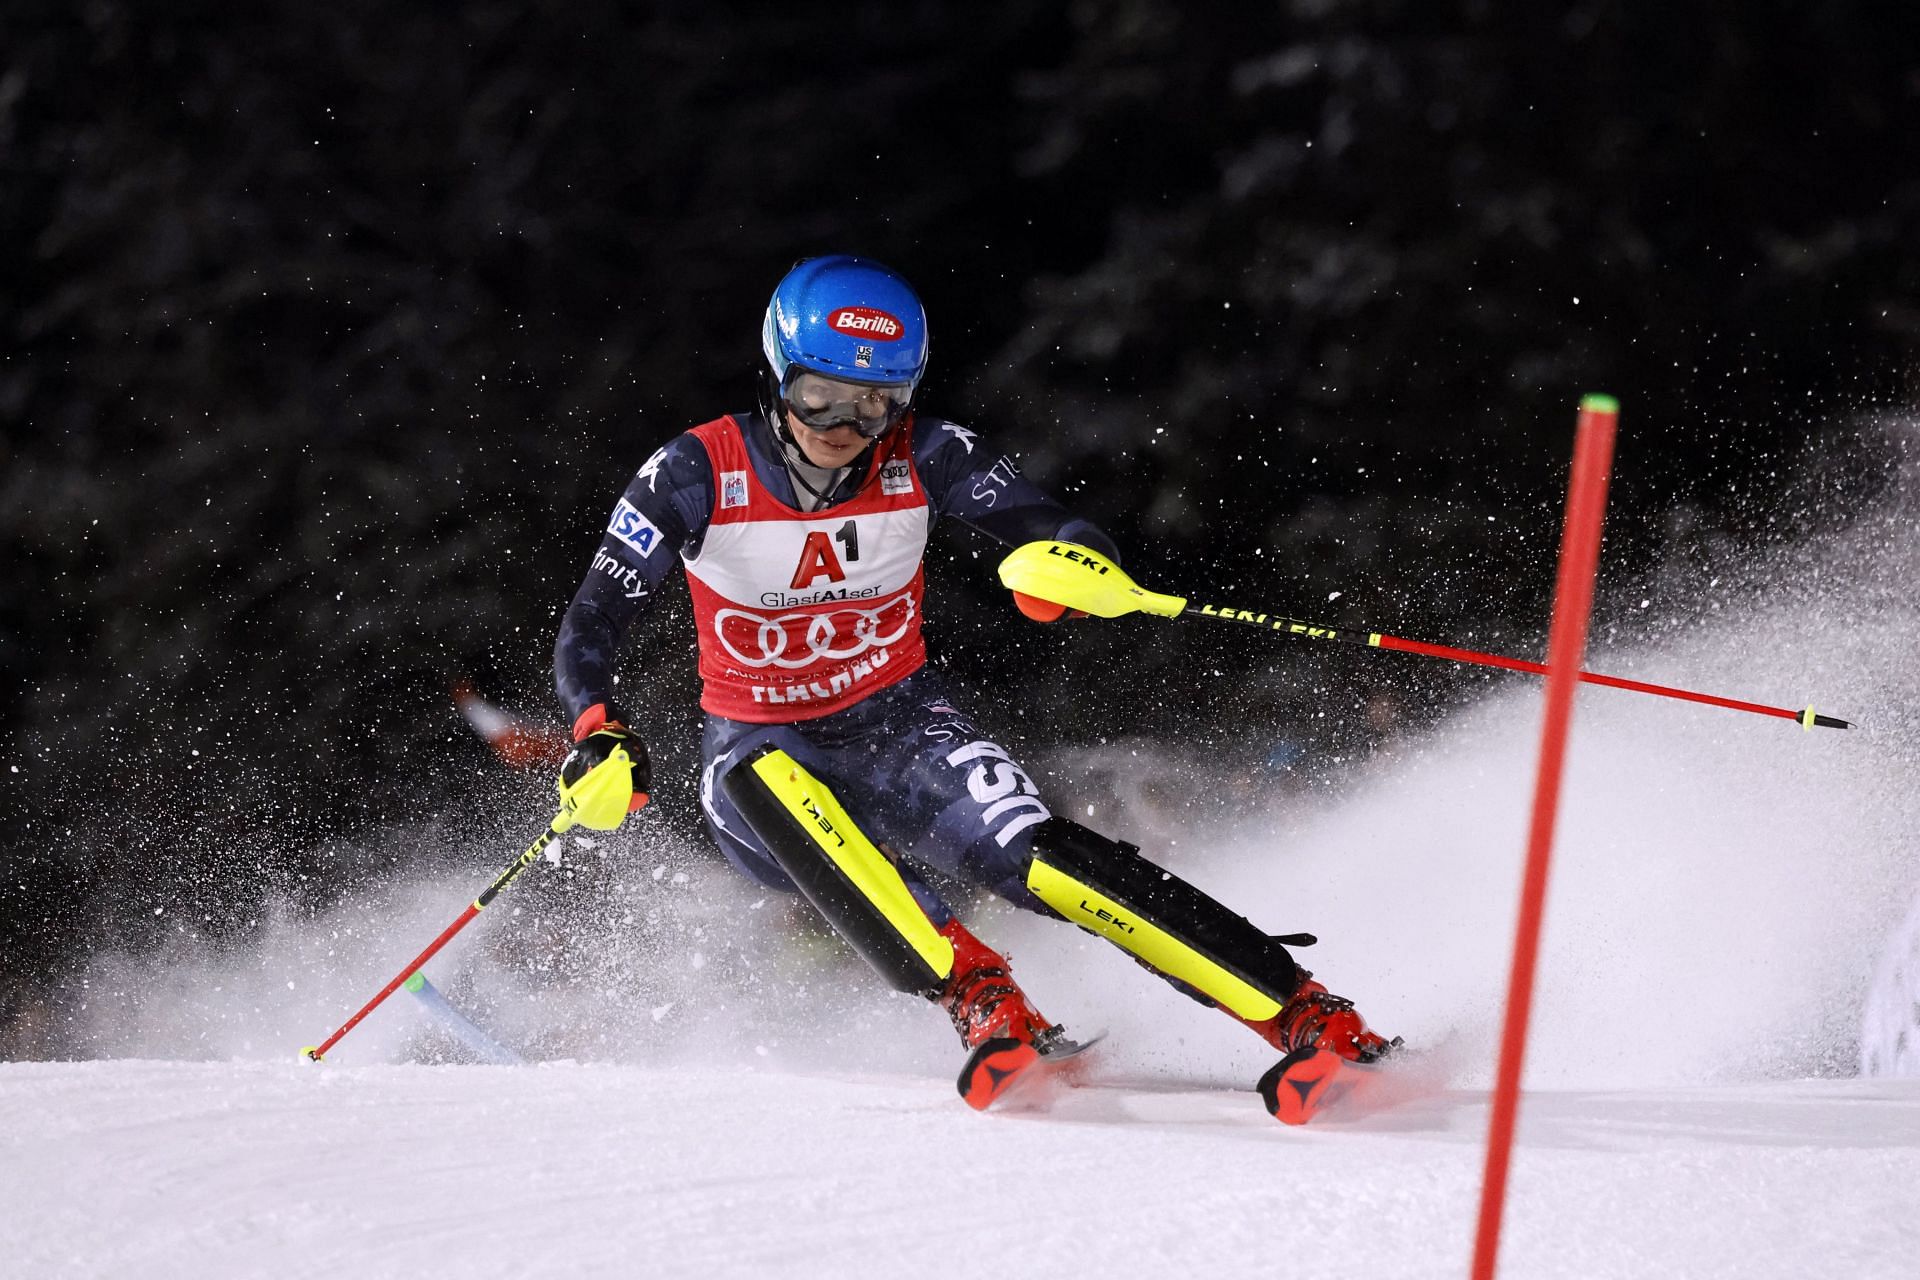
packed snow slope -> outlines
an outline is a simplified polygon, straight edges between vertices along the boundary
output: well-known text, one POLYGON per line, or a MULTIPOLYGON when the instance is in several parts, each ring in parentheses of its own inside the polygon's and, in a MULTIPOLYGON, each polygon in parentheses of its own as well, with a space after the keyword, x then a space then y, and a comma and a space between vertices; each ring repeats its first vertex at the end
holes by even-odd
MULTIPOLYGON (((299 1268, 367 1276, 833 1276, 1105 1273, 1246 1276, 1360 1268, 1382 1276, 1461 1276, 1467 1267, 1539 717, 1539 684, 1500 675, 1479 703, 1352 769, 1336 790, 1310 788, 1208 823, 1153 803, 1154 789, 1077 792, 1070 766, 1046 782, 1060 808, 1142 848, 1276 932, 1315 931, 1307 966, 1418 1051, 1364 1104, 1297 1131, 1268 1120, 1249 1088, 1272 1054, 1228 1019, 1185 1000, 1095 938, 987 903, 968 910, 976 931, 1006 951, 1039 1007, 1071 1029, 1112 1031, 1075 1086, 1043 1108, 975 1116, 954 1097, 957 1045, 939 1013, 886 991, 792 905, 641 829, 527 874, 427 971, 455 1003, 538 1066, 470 1066, 413 999, 398 995, 316 1067, 294 1056, 336 1026, 448 921, 518 847, 504 837, 456 872, 397 877, 322 916, 262 919, 253 946, 212 949, 185 923, 173 955, 101 961, 82 992, 98 1061, 0 1066, 0 1275, 252 1276, 299 1268)), ((1912 972, 1920 881, 1920 672, 1909 641, 1920 621, 1920 506, 1903 485, 1844 535, 1603 619, 1590 665, 1597 670, 1857 719, 1845 734, 1605 689, 1581 692, 1564 794, 1503 1256, 1507 1276, 1909 1276, 1920 1256, 1920 1079, 1892 1077, 1915 1000, 1872 976, 1912 972)), ((1081 761, 1090 772, 1132 755, 1118 743, 1081 761)), ((1143 750, 1163 777, 1170 747, 1143 750)))
MULTIPOLYGON (((311 1275, 488 1277, 1283 1276, 1312 1272, 1390 1277, 1463 1276, 1470 1250, 1486 1106, 1478 1091, 1444 1092, 1356 1121, 1288 1131, 1268 1120, 1251 1095, 1136 1074, 1064 1093, 1046 1113, 972 1114, 931 1074, 636 1066, 426 1067, 118 1061, 0 1066, 8 1214, 0 1223, 0 1270, 11 1276, 177 1277, 311 1275)), ((1920 1082, 1844 1080, 1699 1089, 1555 1090, 1530 1097, 1513 1181, 1503 1273, 1515 1277, 1908 1277, 1919 1242, 1920 1082)))

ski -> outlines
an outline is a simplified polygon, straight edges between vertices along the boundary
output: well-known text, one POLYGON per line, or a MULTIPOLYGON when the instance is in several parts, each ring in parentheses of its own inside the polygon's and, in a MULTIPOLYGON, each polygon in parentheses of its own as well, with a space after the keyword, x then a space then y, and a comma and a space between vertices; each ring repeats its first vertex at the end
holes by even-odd
POLYGON ((1106 1036, 1104 1030, 1079 1041, 1069 1038, 1061 1026, 1047 1027, 1032 1043, 1004 1036, 984 1041, 970 1053, 959 1075, 956 1086, 963 1100, 972 1108, 983 1111, 1013 1095, 1030 1091, 1038 1083, 1055 1075, 1106 1036))

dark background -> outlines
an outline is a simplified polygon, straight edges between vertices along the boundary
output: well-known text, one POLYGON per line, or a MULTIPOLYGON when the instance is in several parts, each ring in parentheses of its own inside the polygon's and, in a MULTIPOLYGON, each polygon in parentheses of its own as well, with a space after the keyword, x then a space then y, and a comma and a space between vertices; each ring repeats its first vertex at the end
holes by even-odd
MULTIPOLYGON (((455 718, 446 690, 461 675, 528 714, 557 718, 546 672, 553 631, 625 479, 672 432, 752 401, 759 317, 777 277, 799 256, 856 250, 901 268, 929 303, 935 356, 921 403, 978 428, 1121 542, 1138 577, 1160 589, 1531 656, 1541 651, 1574 402, 1611 390, 1625 403, 1602 598, 1686 577, 1738 550, 1838 523, 1886 470, 1859 417, 1910 402, 1920 217, 1920 90, 1904 4, 1348 3, 862 4, 145 4, 8 4, 0 21, 0 777, 0 1054, 61 1052, 60 997, 91 945, 140 948, 183 926, 226 938, 269 896, 314 907, 354 879, 439 852, 493 871, 466 829, 491 796, 537 829, 546 793, 504 774, 455 718)), ((1322 768, 1470 697, 1486 677, 1434 664, 1144 621, 1039 630, 1011 613, 980 540, 956 533, 934 551, 938 653, 988 726, 1023 751, 1125 735, 1200 748, 1230 768, 1322 768)), ((658 821, 693 828, 690 628, 680 605, 630 655, 663 776, 658 821)))

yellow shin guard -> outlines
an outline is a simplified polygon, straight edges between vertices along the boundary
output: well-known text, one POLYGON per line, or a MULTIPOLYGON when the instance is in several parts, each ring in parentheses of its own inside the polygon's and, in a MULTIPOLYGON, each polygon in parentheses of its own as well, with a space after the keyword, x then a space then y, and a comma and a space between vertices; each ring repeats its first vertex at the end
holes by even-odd
POLYGON ((890 859, 854 823, 827 786, 780 749, 768 745, 729 770, 722 783, 727 795, 796 886, 843 936, 899 991, 931 996, 939 991, 953 970, 953 945, 936 929, 890 859))
MULTIPOLYGON (((1102 936, 1159 971, 1246 1021, 1272 1018, 1299 983, 1299 970, 1279 939, 1267 935, 1202 892, 1143 859, 1133 847, 1100 836, 1057 816, 1037 828, 1026 884, 1030 891, 1068 920, 1102 936)), ((1295 935, 1287 941, 1311 942, 1311 936, 1295 935)))

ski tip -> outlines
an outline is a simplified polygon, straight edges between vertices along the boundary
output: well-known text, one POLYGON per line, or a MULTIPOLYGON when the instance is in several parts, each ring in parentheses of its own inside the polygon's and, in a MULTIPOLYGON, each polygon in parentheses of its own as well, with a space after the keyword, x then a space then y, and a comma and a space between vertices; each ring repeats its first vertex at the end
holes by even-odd
POLYGON ((1309 1046, 1290 1053, 1261 1077, 1257 1087, 1268 1112, 1284 1124, 1305 1125, 1329 1101, 1340 1092, 1334 1086, 1346 1068, 1339 1055, 1309 1046))

